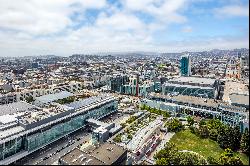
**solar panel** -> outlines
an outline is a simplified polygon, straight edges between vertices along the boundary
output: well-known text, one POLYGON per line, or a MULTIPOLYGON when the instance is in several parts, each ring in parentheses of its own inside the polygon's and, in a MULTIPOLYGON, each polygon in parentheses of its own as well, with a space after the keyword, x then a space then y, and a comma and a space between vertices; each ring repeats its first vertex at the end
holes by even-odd
POLYGON ((53 101, 65 98, 72 96, 74 96, 74 94, 67 91, 63 91, 58 93, 52 94, 50 94, 42 96, 36 98, 36 100, 38 100, 44 103, 48 103, 53 101))

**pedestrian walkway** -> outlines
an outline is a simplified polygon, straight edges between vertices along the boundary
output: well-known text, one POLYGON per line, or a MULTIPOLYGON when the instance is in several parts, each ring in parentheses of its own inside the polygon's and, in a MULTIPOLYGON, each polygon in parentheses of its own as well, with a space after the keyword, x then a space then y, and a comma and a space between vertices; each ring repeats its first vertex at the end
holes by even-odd
POLYGON ((156 147, 155 151, 153 151, 149 157, 149 159, 154 161, 154 160, 153 156, 159 151, 164 148, 164 145, 168 142, 169 142, 172 137, 173 137, 175 133, 173 132, 167 132, 169 133, 165 134, 160 144, 156 147))

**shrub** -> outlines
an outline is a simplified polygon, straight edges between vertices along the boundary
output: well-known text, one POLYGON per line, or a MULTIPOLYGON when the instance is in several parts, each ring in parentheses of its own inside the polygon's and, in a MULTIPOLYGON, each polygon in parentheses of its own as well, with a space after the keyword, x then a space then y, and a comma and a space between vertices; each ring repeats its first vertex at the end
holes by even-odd
POLYGON ((220 162, 211 156, 210 155, 207 159, 207 162, 212 165, 218 165, 219 163, 220 162))
POLYGON ((240 158, 240 157, 234 155, 233 151, 231 149, 227 148, 221 155, 219 159, 220 163, 220 164, 225 165, 243 165, 243 163, 241 159, 240 158))

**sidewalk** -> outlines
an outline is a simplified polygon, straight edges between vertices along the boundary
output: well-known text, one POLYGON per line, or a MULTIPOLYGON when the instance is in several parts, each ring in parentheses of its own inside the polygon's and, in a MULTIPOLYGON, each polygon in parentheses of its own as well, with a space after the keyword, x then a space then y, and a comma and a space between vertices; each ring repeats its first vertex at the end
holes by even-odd
POLYGON ((153 157, 154 155, 155 154, 159 151, 164 148, 164 146, 168 141, 169 143, 169 140, 173 137, 175 133, 173 132, 167 132, 169 133, 165 134, 161 142, 151 154, 149 157, 149 159, 154 161, 153 157))

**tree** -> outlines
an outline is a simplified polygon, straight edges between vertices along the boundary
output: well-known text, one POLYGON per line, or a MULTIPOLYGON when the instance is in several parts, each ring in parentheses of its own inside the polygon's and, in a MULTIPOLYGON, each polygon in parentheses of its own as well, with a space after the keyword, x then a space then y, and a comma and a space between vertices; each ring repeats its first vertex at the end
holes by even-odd
POLYGON ((191 132, 191 133, 195 134, 195 127, 191 126, 189 128, 191 132))
POLYGON ((233 151, 231 149, 227 148, 221 155, 219 159, 220 163, 220 164, 225 165, 243 165, 243 163, 240 158, 240 157, 234 155, 233 151))
POLYGON ((114 139, 115 142, 121 142, 121 134, 118 134, 114 139))
POLYGON ((220 120, 216 119, 211 119, 207 122, 207 126, 209 130, 210 130, 214 129, 219 130, 219 128, 223 127, 223 124, 220 120))
POLYGON ((154 158, 156 159, 156 165, 205 165, 206 163, 205 159, 202 158, 198 155, 193 153, 187 152, 178 152, 178 150, 174 144, 169 142, 165 145, 164 149, 160 150, 159 152, 155 154, 154 158))
POLYGON ((180 131, 181 130, 183 126, 181 122, 180 123, 179 119, 175 118, 173 119, 172 119, 166 123, 166 125, 168 129, 168 131, 175 132, 180 131))
POLYGON ((218 136, 218 131, 216 129, 213 129, 209 130, 209 136, 211 139, 216 141, 218 136))
POLYGON ((132 139, 134 137, 130 134, 129 133, 127 138, 129 139, 132 139))
POLYGON ((169 165, 170 162, 168 158, 161 158, 156 160, 156 165, 169 165))
POLYGON ((199 134, 201 138, 207 138, 209 136, 209 132, 207 126, 205 125, 203 125, 199 127, 199 134))
POLYGON ((157 112, 160 116, 162 113, 162 112, 159 108, 159 110, 157 110, 157 112))
POLYGON ((231 137, 233 141, 233 145, 232 149, 236 151, 236 150, 240 149, 241 135, 242 135, 240 131, 240 127, 238 126, 234 126, 232 130, 233 130, 232 133, 233 134, 232 137, 231 137))
POLYGON ((164 147, 165 148, 161 150, 154 155, 154 159, 156 159, 156 164, 160 165, 160 163, 165 163, 162 165, 169 165, 178 163, 179 162, 175 160, 177 159, 176 157, 178 153, 178 149, 176 148, 175 144, 167 142, 164 147), (162 159, 163 158, 165 159, 162 159))
POLYGON ((31 96, 30 96, 26 98, 26 102, 30 103, 34 101, 34 98, 31 96))
POLYGON ((177 164, 182 165, 206 165, 206 163, 205 159, 202 158, 198 155, 193 153, 187 152, 180 152, 179 155, 180 153, 179 157, 180 155, 179 163, 177 164))
POLYGON ((226 126, 221 128, 220 128, 218 133, 217 142, 219 143, 220 147, 225 148, 223 149, 229 148, 235 151, 239 149, 240 147, 240 143, 241 135, 240 131, 239 126, 234 127, 226 126))
POLYGON ((249 150, 249 131, 247 127, 244 131, 243 135, 242 135, 240 144, 240 148, 242 151, 243 152, 247 154, 248 156, 249 150))
POLYGON ((126 123, 122 123, 120 124, 124 129, 126 127, 126 123))
POLYGON ((146 109, 146 105, 144 103, 141 107, 141 110, 145 110, 146 109))
POLYGON ((194 118, 190 116, 188 116, 187 119, 188 125, 191 126, 194 124, 194 118))
POLYGON ((203 125, 206 125, 206 123, 205 119, 202 119, 199 124, 199 127, 203 125))
POLYGON ((170 116, 169 112, 165 111, 161 111, 161 114, 164 116, 162 117, 168 118, 166 117, 170 117, 170 116))
POLYGON ((217 142, 219 143, 220 147, 224 149, 227 148, 228 140, 227 139, 227 135, 226 135, 228 131, 228 126, 226 126, 224 127, 219 129, 218 133, 217 142))

